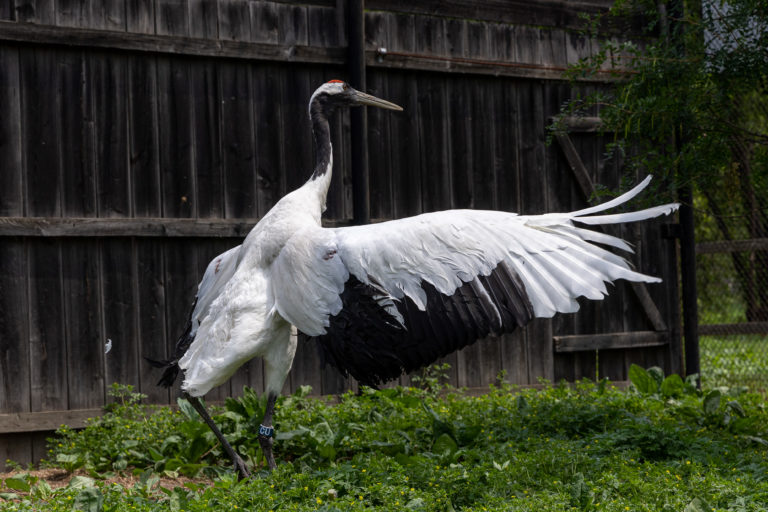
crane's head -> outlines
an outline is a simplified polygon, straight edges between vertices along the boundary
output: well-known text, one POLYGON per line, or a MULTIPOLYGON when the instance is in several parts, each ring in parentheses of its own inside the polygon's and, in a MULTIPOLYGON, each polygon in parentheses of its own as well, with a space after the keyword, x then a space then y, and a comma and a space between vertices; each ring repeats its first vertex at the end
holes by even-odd
POLYGON ((402 107, 390 102, 356 90, 341 80, 330 80, 316 89, 311 98, 309 104, 309 113, 311 117, 315 108, 328 115, 337 108, 368 105, 392 110, 403 111, 402 107))

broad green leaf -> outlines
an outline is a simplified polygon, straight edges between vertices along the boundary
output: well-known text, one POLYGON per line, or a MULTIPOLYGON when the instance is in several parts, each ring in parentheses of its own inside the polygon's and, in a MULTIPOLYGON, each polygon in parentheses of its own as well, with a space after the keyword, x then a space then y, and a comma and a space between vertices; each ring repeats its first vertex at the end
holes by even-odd
POLYGON ((721 392, 718 390, 711 390, 705 397, 703 401, 703 409, 707 415, 711 415, 716 414, 720 406, 721 396, 721 392))
POLYGON ((658 385, 655 379, 644 369, 638 365, 632 364, 629 371, 629 378, 634 387, 642 394, 654 394, 658 389, 658 385))
POLYGON ((673 374, 664 379, 661 385, 661 392, 663 396, 668 397, 674 397, 678 396, 682 394, 684 389, 684 383, 681 377, 677 374, 673 374))
POLYGON ((450 435, 443 433, 436 439, 433 445, 432 449, 433 453, 440 454, 444 454, 448 453, 450 455, 454 454, 458 449, 458 445, 450 435))
POLYGON ((189 419, 197 422, 202 421, 202 419, 194 408, 190 403, 190 402, 183 398, 178 398, 177 403, 180 409, 185 415, 189 419))
POLYGON ((83 489, 76 497, 74 501, 73 508, 84 512, 100 512, 103 506, 104 498, 100 490, 94 487, 89 487, 83 489))
POLYGON ((653 378, 657 385, 657 391, 662 383, 664 379, 664 372, 660 367, 654 366, 647 369, 648 374, 653 378))
POLYGON ((727 403, 727 407, 734 411, 737 415, 743 418, 747 416, 743 408, 739 402, 734 400, 735 401, 730 401, 727 403))
POLYGON ((683 512, 711 512, 711 508, 706 501, 700 498, 695 498, 685 507, 683 512))
POLYGON ((0 493, 0 499, 7 500, 15 500, 19 499, 19 495, 15 493, 10 493, 2 492, 4 493, 0 493))
POLYGON ((30 485, 25 479, 12 477, 5 479, 5 486, 10 489, 23 492, 30 492, 30 485))
POLYGON ((69 481, 68 487, 75 489, 83 489, 94 486, 95 482, 93 478, 82 476, 75 476, 69 481))

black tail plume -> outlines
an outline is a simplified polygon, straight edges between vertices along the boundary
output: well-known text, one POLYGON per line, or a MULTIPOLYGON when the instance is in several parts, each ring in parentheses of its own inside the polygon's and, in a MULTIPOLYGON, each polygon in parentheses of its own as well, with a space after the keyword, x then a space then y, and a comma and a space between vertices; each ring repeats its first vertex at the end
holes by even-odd
POLYGON ((165 369, 157 385, 162 387, 169 388, 173 385, 180 371, 178 362, 188 349, 194 339, 194 335, 191 334, 192 326, 192 320, 190 319, 183 334, 178 339, 176 344, 173 357, 167 360, 155 360, 145 357, 144 359, 152 366, 156 368, 163 368, 165 369))

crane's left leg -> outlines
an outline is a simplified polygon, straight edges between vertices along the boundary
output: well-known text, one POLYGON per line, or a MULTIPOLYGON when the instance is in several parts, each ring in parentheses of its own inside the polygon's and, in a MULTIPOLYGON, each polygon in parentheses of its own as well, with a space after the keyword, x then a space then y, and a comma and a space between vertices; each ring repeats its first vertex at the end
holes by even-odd
POLYGON ((250 474, 243 460, 234 450, 224 436, 208 413, 201 401, 196 397, 191 396, 187 393, 183 393, 183 397, 192 405, 220 442, 225 451, 232 461, 235 469, 239 475, 239 480, 249 478, 250 474))

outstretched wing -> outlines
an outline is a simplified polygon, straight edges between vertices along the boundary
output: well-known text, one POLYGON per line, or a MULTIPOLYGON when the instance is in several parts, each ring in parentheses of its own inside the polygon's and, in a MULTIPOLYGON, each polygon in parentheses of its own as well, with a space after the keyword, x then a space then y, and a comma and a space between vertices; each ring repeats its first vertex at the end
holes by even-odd
POLYGON ((571 213, 524 216, 495 211, 451 210, 371 225, 332 229, 314 228, 303 231, 292 238, 275 261, 272 274, 276 307, 281 315, 305 333, 318 339, 327 361, 365 384, 375 385, 432 362, 487 335, 511 331, 537 317, 550 317, 559 312, 577 312, 579 296, 600 300, 607 294, 605 283, 620 279, 658 283, 659 279, 633 271, 625 260, 594 243, 632 251, 622 239, 576 226, 580 224, 608 224, 637 221, 673 212, 678 205, 670 204, 636 212, 586 217, 630 200, 648 184, 649 177, 631 191, 603 205, 571 213))
POLYGON ((165 369, 158 384, 165 387, 170 387, 174 382, 179 372, 178 360, 186 353, 194 339, 201 321, 207 314, 211 304, 219 295, 234 273, 239 259, 241 245, 239 245, 215 257, 208 265, 200 283, 185 330, 177 340, 173 355, 167 360, 157 361, 146 358, 149 363, 156 367, 165 369))

